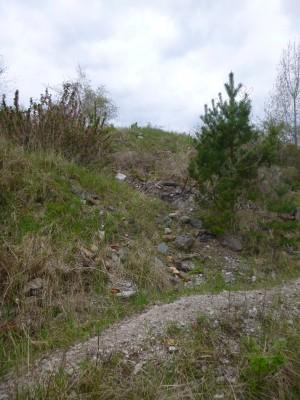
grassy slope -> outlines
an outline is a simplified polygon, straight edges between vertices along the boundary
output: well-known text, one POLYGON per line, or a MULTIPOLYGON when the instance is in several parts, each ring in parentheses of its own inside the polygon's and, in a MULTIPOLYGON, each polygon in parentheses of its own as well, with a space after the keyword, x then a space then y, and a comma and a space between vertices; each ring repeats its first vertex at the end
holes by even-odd
POLYGON ((119 131, 120 138, 123 139, 123 143, 119 141, 119 147, 124 150, 134 150, 140 152, 144 151, 152 154, 161 151, 169 151, 177 154, 184 148, 191 145, 192 141, 191 137, 187 135, 165 131, 159 128, 147 127, 134 127, 121 129, 119 131))
MULTIPOLYGON (((175 294, 171 290, 167 273, 154 268, 155 246, 162 238, 155 220, 158 215, 166 215, 168 207, 161 201, 147 197, 116 181, 110 168, 104 172, 90 171, 50 154, 27 154, 1 140, 0 150, 1 170, 0 182, 1 244, 0 262, 2 282, 6 282, 1 318, 0 343, 0 370, 2 374, 21 360, 31 361, 41 353, 59 347, 67 346, 75 341, 96 333, 116 320, 136 311, 155 298, 171 298, 190 291, 185 290, 175 294), (122 301, 112 295, 107 285, 109 270, 108 261, 112 244, 131 249, 125 266, 116 272, 118 276, 132 279, 139 287, 139 294, 130 301, 122 301), (22 291, 25 283, 36 277, 42 277, 47 283, 47 290, 38 299, 25 297, 22 291), (74 188, 99 196, 99 204, 95 206, 87 204, 78 194, 74 194, 74 188), (83 269, 82 248, 89 250, 96 248, 95 260, 90 260, 92 269, 83 269), (106 241, 99 240, 98 229, 105 229, 106 241), (8 273, 3 270, 3 264, 8 269, 8 273)), ((131 173, 141 179, 184 179, 191 142, 190 138, 147 128, 121 130, 115 140, 115 169, 131 173)), ((185 344, 185 332, 178 340, 183 342, 182 348, 190 348, 181 364, 180 357, 159 366, 149 364, 145 376, 138 377, 120 387, 113 398, 122 398, 122 389, 129 392, 128 398, 140 398, 142 392, 145 398, 152 398, 159 382, 170 385, 192 385, 196 372, 187 360, 192 359, 203 347, 188 332, 189 344, 185 344)), ((103 387, 89 388, 99 372, 103 380, 115 385, 120 376, 114 374, 115 365, 114 361, 95 371, 87 367, 89 380, 80 382, 95 399, 103 387)), ((257 256, 250 260, 258 277, 261 269, 265 269, 261 278, 253 286, 265 285, 275 266, 269 266, 274 259, 267 259, 262 267, 261 258, 257 256)), ((276 280, 297 274, 294 264, 283 254, 276 268, 276 280)), ((211 273, 211 280, 197 291, 219 291, 227 287, 222 279, 214 279, 216 274, 211 273)), ((231 289, 247 286, 248 279, 243 283, 238 281, 231 289)), ((201 387, 203 396, 210 394, 208 385, 201 387)), ((286 337, 292 337, 296 333, 286 330, 286 337)), ((284 227, 291 223, 282 221, 284 227)), ((61 385, 68 384, 63 378, 61 385)), ((76 386, 79 393, 83 390, 76 386)), ((55 383, 53 389, 55 398, 55 383)))
MULTIPOLYGON (((30 363, 43 352, 68 345, 96 333, 116 320, 140 309, 157 297, 170 299, 174 296, 168 271, 155 268, 156 244, 160 242, 163 231, 159 231, 155 217, 166 215, 170 209, 166 204, 157 199, 152 199, 132 189, 125 183, 118 182, 114 177, 114 168, 108 167, 101 172, 81 167, 53 154, 27 153, 0 137, 0 159, 1 163, 0 188, 0 267, 2 306, 0 317, 0 376, 24 360, 30 363), (107 282, 111 274, 118 278, 132 280, 139 288, 137 296, 127 301, 122 301, 112 295, 107 282), (130 250, 125 264, 116 270, 111 270, 111 245, 130 250), (46 288, 38 297, 27 297, 24 293, 24 287, 35 278, 43 278, 46 288), (98 204, 94 206, 85 201, 82 193, 99 196, 98 204), (81 251, 97 249, 92 259, 86 260, 81 251), (105 230, 105 240, 101 242, 98 230, 105 230)), ((168 152, 168 162, 176 163, 177 156, 182 157, 186 168, 186 152, 190 147, 190 141, 188 137, 151 128, 140 128, 137 130, 121 130, 114 136, 114 154, 135 151, 143 160, 155 153, 155 162, 161 158, 161 151, 168 152), (138 138, 142 133, 143 139, 138 138)), ((166 168, 156 163, 156 178, 161 172, 165 176, 166 168)))
POLYGON ((159 180, 176 179, 180 181, 186 179, 188 162, 192 149, 192 138, 186 135, 169 132, 164 131, 160 129, 148 127, 136 127, 129 129, 125 128, 118 131, 114 146, 115 150, 114 157, 114 163, 118 169, 128 171, 130 175, 138 179, 143 180, 155 179, 159 180))
MULTIPOLYGON (((155 219, 159 215, 166 213, 167 206, 158 200, 148 198, 132 189, 126 184, 117 182, 112 175, 92 172, 50 154, 26 154, 19 148, 13 147, 1 140, 2 173, 0 178, 1 196, 1 269, 3 304, 1 315, 1 343, 0 347, 1 373, 5 372, 15 361, 58 346, 68 345, 76 339, 84 337, 104 325, 131 312, 130 304, 119 301, 111 295, 107 287, 108 267, 105 262, 112 243, 131 250, 125 268, 115 272, 118 276, 132 279, 142 292, 155 293, 168 285, 168 281, 163 272, 152 267, 155 242, 159 240, 155 219), (38 300, 33 297, 25 297, 23 293, 24 284, 39 276, 47 282, 47 290, 38 300), (82 191, 99 195, 99 205, 95 206, 87 204, 71 190, 74 185, 82 191), (89 250, 93 244, 96 249, 96 259, 89 260, 93 269, 83 267, 82 248, 89 250), (105 230, 106 236, 105 241, 99 240, 98 230, 105 230)), ((146 301, 142 294, 132 302, 138 304, 146 301)))

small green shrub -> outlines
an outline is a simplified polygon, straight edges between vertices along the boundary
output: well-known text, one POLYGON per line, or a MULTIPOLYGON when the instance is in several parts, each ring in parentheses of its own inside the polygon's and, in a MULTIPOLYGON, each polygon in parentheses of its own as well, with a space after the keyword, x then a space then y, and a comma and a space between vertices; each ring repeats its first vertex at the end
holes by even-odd
POLYGON ((253 338, 248 344, 248 353, 246 357, 247 361, 247 367, 244 372, 244 378, 246 381, 252 394, 258 396, 263 392, 265 384, 269 377, 273 376, 283 368, 286 362, 285 352, 286 346, 286 341, 279 341, 275 342, 272 348, 266 351, 259 346, 253 338))
POLYGON ((287 213, 291 214, 295 211, 296 207, 296 203, 288 199, 279 197, 278 201, 267 201, 266 204, 268 210, 272 212, 283 213, 287 213))
POLYGON ((262 248, 263 249, 269 249, 268 237, 266 233, 260 230, 256 229, 249 229, 244 236, 247 249, 251 254, 259 254, 262 248))
POLYGON ((234 219, 234 215, 232 211, 224 209, 224 211, 223 212, 217 209, 216 210, 214 209, 202 216, 203 222, 204 222, 204 226, 211 232, 216 235, 221 235, 223 234, 232 227, 234 219))

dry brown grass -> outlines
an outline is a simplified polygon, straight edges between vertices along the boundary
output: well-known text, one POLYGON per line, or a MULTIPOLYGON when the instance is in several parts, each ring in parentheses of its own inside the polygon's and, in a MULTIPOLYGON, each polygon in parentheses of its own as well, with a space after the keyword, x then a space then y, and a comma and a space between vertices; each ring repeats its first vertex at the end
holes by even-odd
POLYGON ((148 176, 153 172, 156 160, 155 155, 147 153, 138 153, 137 151, 129 150, 123 150, 114 153, 112 157, 113 163, 116 169, 120 171, 127 172, 127 171, 131 174, 142 179, 144 179, 148 176))
POLYGON ((135 177, 142 180, 153 179, 169 181, 170 180, 182 183, 184 183, 187 177, 187 171, 190 158, 193 151, 184 151, 174 154, 173 152, 166 150, 160 150, 154 153, 144 152, 139 152, 131 150, 124 150, 114 153, 112 157, 115 168, 120 171, 126 172, 135 177))
POLYGON ((189 162, 194 152, 191 148, 190 150, 182 149, 184 150, 175 154, 169 151, 164 151, 158 152, 157 157, 155 164, 155 170, 158 177, 162 180, 173 180, 177 182, 183 183, 186 181, 188 174, 188 168, 189 162))

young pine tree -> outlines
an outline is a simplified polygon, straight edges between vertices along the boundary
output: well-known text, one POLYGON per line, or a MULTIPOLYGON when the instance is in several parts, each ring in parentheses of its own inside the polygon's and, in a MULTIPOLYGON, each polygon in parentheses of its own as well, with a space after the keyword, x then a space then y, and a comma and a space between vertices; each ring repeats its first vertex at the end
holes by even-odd
POLYGON ((229 82, 225 84, 225 88, 227 99, 223 100, 222 95, 219 93, 218 101, 212 100, 211 109, 205 104, 205 112, 201 119, 203 123, 200 132, 197 133, 196 146, 197 154, 195 158, 191 163, 189 168, 191 176, 201 183, 209 182, 210 186, 214 188, 214 193, 216 202, 222 199, 223 206, 228 207, 232 207, 242 180, 247 178, 253 155, 253 151, 248 150, 254 146, 248 146, 255 141, 257 137, 257 133, 250 121, 251 107, 251 102, 247 94, 242 92, 242 84, 235 86, 234 75, 231 71, 229 75, 229 82))

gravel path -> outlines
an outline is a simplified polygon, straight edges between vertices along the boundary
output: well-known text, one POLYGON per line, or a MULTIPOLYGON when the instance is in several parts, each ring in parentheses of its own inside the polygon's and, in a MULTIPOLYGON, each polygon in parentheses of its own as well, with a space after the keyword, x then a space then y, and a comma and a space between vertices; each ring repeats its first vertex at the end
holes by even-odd
POLYGON ((30 371, 18 377, 11 375, 7 376, 0 385, 0 400, 14 398, 15 390, 31 385, 43 382, 62 367, 66 371, 72 373, 77 369, 80 363, 86 359, 102 359, 113 353, 126 350, 127 354, 139 353, 143 351, 143 347, 149 339, 163 334, 164 328, 167 324, 173 322, 185 325, 193 323, 200 314, 218 318, 224 317, 237 309, 242 309, 245 313, 265 311, 271 308, 275 299, 280 295, 281 307, 297 309, 296 296, 300 294, 300 278, 292 282, 282 286, 266 290, 260 290, 233 292, 225 292, 215 295, 198 295, 183 297, 172 303, 153 306, 141 314, 131 317, 113 325, 102 333, 99 337, 94 337, 85 342, 79 343, 71 347, 66 351, 57 351, 37 361, 30 371))

